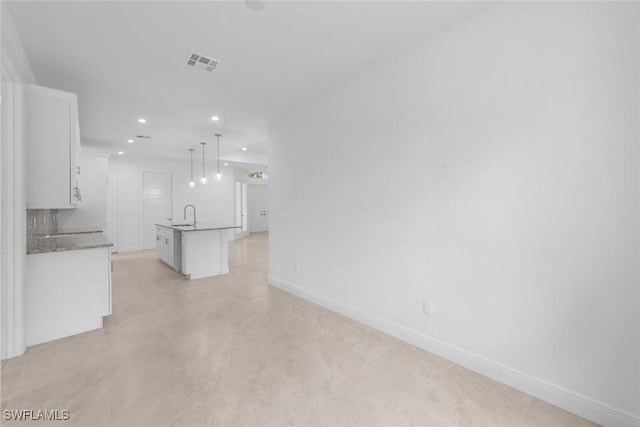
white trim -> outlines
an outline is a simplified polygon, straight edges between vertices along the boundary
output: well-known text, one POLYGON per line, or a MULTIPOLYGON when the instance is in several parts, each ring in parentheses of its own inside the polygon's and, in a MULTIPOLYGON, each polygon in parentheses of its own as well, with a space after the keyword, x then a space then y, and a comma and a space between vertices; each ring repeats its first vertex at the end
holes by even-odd
POLYGON ((113 253, 117 253, 120 251, 119 242, 120 241, 119 234, 120 227, 119 196, 119 174, 118 169, 107 167, 107 206, 109 203, 111 195, 110 197, 109 191, 115 191, 115 212, 112 214, 116 217, 111 219, 107 213, 107 223, 104 232, 111 238, 113 245, 110 252, 113 253), (109 220, 115 220, 115 232, 110 236, 108 232, 109 228, 109 220), (115 185, 112 181, 112 174, 115 174, 115 185))
POLYGON ((176 204, 174 198, 174 174, 172 171, 164 169, 142 169, 140 172, 140 199, 138 204, 140 213, 138 222, 139 226, 138 238, 139 240, 138 245, 140 249, 137 250, 148 250, 155 249, 155 246, 151 248, 145 248, 144 234, 145 226, 145 173, 156 174, 168 174, 170 179, 169 190, 169 197, 171 221, 173 221, 174 213, 174 208, 176 204))
POLYGON ((346 304, 340 302, 269 274, 267 283, 303 298, 328 309, 334 311, 447 359, 483 375, 602 425, 612 427, 636 427, 640 425, 640 418, 611 407, 605 404, 537 378, 487 359, 447 343, 346 304))
POLYGON ((93 152, 81 151, 81 156, 91 157, 98 158, 109 158, 110 156, 110 154, 108 154, 100 152, 93 152))
POLYGON ((22 130, 23 104, 23 84, 3 80, 3 94, 5 106, 3 117, 2 170, 4 180, 3 205, 2 241, 4 252, 3 257, 4 271, 2 277, 6 300, 4 317, 6 321, 6 349, 2 349, 2 355, 8 359, 23 354, 26 349, 24 331, 24 305, 23 294, 26 228, 25 218, 26 214, 23 193, 23 160, 23 134, 22 130))
POLYGON ((241 232, 236 234, 232 234, 234 235, 230 237, 229 241, 234 241, 242 239, 250 235, 248 231, 244 231, 246 232, 241 232))
POLYGON ((0 233, 4 236, 5 250, 5 270, 2 275, 2 287, 5 288, 7 297, 4 316, 7 322, 7 343, 6 356, 9 358, 21 355, 25 352, 24 305, 23 296, 26 235, 26 207, 24 195, 24 122, 24 83, 36 84, 36 80, 17 31, 4 2, 0 2, 1 11, 0 16, 2 31, 1 68, 2 80, 7 83, 7 91, 10 95, 3 93, 3 103, 7 114, 2 116, 2 126, 9 126, 6 139, 2 137, 2 173, 5 179, 2 208, 3 225, 0 233))
MULTIPOLYGON (((128 247, 119 248, 118 254, 126 253, 135 252, 140 252, 144 250, 139 247, 140 246, 126 246, 128 247)), ((153 249, 148 249, 151 250, 153 249)))

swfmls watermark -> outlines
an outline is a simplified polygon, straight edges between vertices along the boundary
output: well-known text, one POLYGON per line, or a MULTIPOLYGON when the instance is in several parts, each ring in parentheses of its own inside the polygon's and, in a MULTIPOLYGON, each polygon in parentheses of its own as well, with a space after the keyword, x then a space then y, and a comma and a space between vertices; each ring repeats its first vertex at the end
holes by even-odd
POLYGON ((11 420, 18 421, 65 421, 70 419, 70 410, 37 410, 29 409, 11 410, 7 409, 3 411, 3 418, 6 422, 11 420))

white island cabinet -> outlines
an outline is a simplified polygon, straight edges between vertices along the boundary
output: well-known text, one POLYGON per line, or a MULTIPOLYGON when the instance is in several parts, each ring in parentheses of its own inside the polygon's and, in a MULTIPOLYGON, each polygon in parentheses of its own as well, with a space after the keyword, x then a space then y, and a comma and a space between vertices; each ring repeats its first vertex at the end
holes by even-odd
POLYGON ((166 264, 186 275, 189 280, 204 278, 229 273, 228 258, 228 233, 230 229, 240 228, 233 226, 220 226, 203 224, 195 226, 157 224, 157 249, 160 259, 166 264), (168 235, 173 233, 173 240, 170 245, 168 235), (171 246, 170 250, 165 246, 171 246))
POLYGON ((182 244, 181 239, 180 232, 170 228, 156 225, 156 249, 159 256, 160 260, 172 268, 176 271, 181 271, 182 258, 181 251, 182 244))

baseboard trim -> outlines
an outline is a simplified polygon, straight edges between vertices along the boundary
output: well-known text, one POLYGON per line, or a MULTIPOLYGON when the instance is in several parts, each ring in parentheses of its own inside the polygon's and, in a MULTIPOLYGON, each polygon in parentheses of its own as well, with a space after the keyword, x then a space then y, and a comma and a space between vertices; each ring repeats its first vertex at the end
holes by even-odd
POLYGON ((234 241, 239 240, 248 236, 249 236, 249 232, 247 231, 248 232, 236 233, 229 233, 230 237, 229 236, 229 241, 234 241))
POLYGON ((143 250, 138 247, 134 246, 130 246, 126 247, 120 247, 118 253, 123 253, 138 252, 143 250))
POLYGON ((607 427, 640 427, 640 418, 616 409, 602 403, 487 359, 442 341, 330 298, 269 274, 268 279, 269 284, 350 318, 454 362, 467 368, 521 391, 580 416, 607 427))

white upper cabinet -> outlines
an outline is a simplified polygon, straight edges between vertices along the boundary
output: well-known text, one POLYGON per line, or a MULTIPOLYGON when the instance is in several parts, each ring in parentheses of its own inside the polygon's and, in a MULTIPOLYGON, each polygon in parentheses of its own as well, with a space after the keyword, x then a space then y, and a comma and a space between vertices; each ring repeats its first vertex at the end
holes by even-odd
POLYGON ((76 207, 81 200, 80 187, 80 139, 77 98, 75 94, 28 84, 26 90, 26 115, 25 126, 26 148, 26 190, 27 208, 36 209, 63 209, 76 207))

